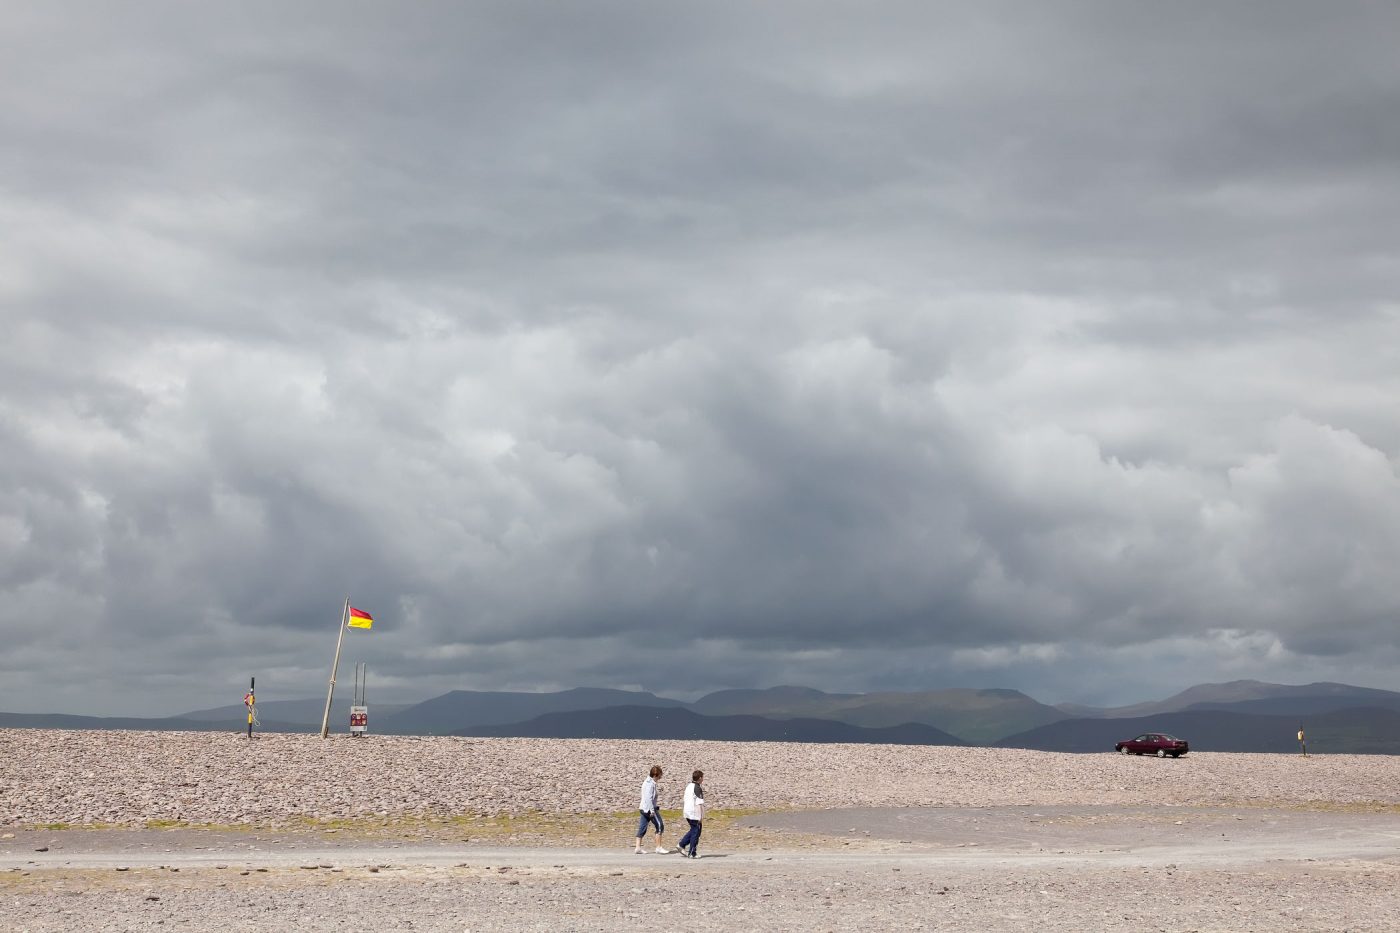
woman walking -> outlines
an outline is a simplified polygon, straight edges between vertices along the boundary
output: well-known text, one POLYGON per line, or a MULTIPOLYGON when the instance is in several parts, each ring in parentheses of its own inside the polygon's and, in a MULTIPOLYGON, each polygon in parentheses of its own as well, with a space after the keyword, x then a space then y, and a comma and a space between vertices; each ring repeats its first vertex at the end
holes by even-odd
POLYGON ((678 849, 684 857, 698 858, 698 845, 700 840, 705 809, 704 791, 702 785, 704 774, 702 770, 694 770, 691 783, 686 786, 684 797, 683 814, 689 826, 687 833, 683 836, 678 845, 678 849))
POLYGON ((655 852, 665 855, 668 851, 662 846, 662 836, 664 832, 664 825, 657 797, 658 789, 656 781, 664 774, 660 765, 653 765, 642 785, 639 808, 640 818, 636 833, 634 853, 641 855, 644 851, 642 842, 649 826, 654 826, 656 834, 655 852))

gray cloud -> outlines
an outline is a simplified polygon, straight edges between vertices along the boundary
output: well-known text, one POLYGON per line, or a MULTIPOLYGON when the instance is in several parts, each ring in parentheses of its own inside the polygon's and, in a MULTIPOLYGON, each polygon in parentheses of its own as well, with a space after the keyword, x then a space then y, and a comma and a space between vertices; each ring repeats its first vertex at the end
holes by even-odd
POLYGON ((351 650, 372 663, 388 699, 457 688, 635 685, 669 692, 790 681, 841 689, 1006 684, 1045 698, 1116 703, 1214 678, 1338 679, 1389 686, 1400 526, 1397 258, 1390 229, 1400 201, 1393 9, 1263 4, 1204 10, 868 7, 591 5, 586 11, 485 3, 412 8, 149 5, 136 12, 83 3, 12 11, 0 31, 0 321, 0 633, 7 708, 146 712, 214 704, 254 672, 279 696, 315 693, 344 593, 381 619, 351 650))

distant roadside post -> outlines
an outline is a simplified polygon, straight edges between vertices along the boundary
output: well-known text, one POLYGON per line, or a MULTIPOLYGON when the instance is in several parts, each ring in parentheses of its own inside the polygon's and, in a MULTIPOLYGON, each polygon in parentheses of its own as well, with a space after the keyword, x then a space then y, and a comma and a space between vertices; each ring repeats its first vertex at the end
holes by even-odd
POLYGON ((1297 738, 1299 743, 1302 756, 1307 758, 1306 742, 1304 730, 1300 727, 1297 733, 1297 738))

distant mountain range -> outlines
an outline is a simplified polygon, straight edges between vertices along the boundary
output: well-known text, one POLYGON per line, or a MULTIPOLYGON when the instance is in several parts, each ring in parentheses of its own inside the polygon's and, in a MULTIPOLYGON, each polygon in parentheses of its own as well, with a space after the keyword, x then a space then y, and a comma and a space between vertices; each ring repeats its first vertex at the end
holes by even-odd
POLYGON ((863 727, 886 727, 913 723, 932 726, 978 744, 1068 717, 1064 712, 1038 702, 1018 691, 1006 689, 949 689, 911 693, 829 694, 803 687, 778 687, 765 690, 729 690, 710 694, 696 701, 691 708, 707 715, 752 714, 776 719, 805 718, 825 719, 863 727))
MULTIPOLYGON (((1333 683, 1290 685, 1237 681, 1194 686, 1164 700, 1112 708, 1043 704, 1013 689, 972 689, 838 694, 797 686, 719 691, 688 703, 642 691, 584 688, 548 693, 453 691, 417 704, 371 704, 370 732, 415 735, 451 735, 879 743, 933 745, 984 745, 1078 752, 1110 751, 1116 741, 1152 730, 1186 737, 1196 751, 1296 751, 1296 730, 1306 729, 1311 752, 1400 754, 1400 693, 1333 683)), ((157 718, 0 713, 0 727, 243 731, 243 706, 231 705, 157 718)), ((258 705, 262 731, 311 732, 319 728, 325 700, 266 700, 258 705)), ((336 733, 346 730, 349 700, 337 701, 330 720, 336 733)))
POLYGON ((605 709, 609 707, 644 706, 679 708, 685 705, 682 701, 659 697, 647 692, 592 688, 576 688, 560 692, 541 693, 454 691, 403 709, 384 718, 376 728, 395 734, 451 734, 469 726, 492 726, 526 721, 545 714, 605 709))
POLYGON ((867 728, 824 719, 795 718, 780 720, 750 715, 714 716, 702 715, 683 708, 648 706, 625 706, 594 710, 545 714, 524 723, 458 729, 457 735, 565 738, 661 739, 825 743, 933 745, 968 745, 963 740, 930 726, 910 723, 897 726, 867 728))

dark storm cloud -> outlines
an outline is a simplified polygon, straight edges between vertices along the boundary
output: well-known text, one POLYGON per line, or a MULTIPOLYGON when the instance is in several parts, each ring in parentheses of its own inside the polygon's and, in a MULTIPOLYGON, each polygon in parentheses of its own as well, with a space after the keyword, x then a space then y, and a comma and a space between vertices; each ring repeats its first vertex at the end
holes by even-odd
POLYGON ((1400 201, 1394 11, 1385 5, 1130 9, 1098 6, 664 7, 623 3, 551 8, 503 4, 376 6, 49 5, 12 12, 0 29, 0 315, 0 481, 0 670, 31 708, 133 711, 206 706, 254 672, 282 695, 314 692, 345 592, 382 621, 352 641, 391 695, 418 697, 439 689, 613 684, 689 690, 792 681, 843 689, 996 684, 1100 703, 1220 677, 1386 682, 1400 529, 1397 261, 1390 231, 1400 201), (1149 653, 1157 681, 1125 676, 1149 653))

